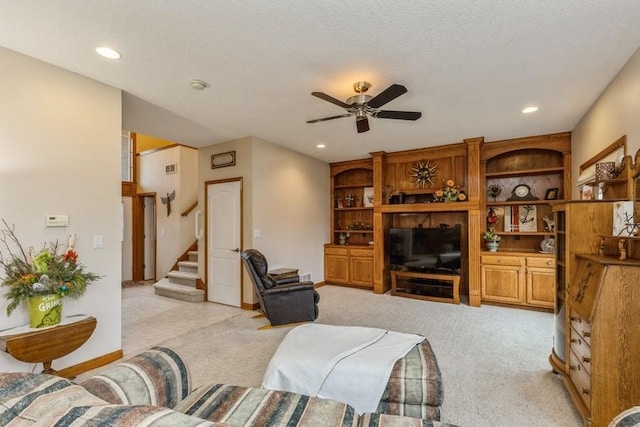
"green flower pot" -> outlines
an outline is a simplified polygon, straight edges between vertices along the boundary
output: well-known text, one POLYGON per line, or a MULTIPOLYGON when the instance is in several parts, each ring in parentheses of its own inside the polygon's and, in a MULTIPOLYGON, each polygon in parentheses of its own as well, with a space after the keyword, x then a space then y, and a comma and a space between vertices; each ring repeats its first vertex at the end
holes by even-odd
POLYGON ((51 326, 61 323, 62 303, 63 296, 59 294, 46 294, 44 295, 35 295, 28 298, 30 325, 31 328, 37 328, 51 326))

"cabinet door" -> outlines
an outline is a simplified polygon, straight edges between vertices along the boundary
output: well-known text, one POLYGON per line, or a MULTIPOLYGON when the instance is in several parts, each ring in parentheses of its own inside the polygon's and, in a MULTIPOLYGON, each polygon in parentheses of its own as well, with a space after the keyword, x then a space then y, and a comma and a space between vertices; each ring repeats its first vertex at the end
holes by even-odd
POLYGON ((351 283, 355 285, 364 285, 368 287, 373 287, 373 257, 365 257, 351 256, 350 261, 351 283))
POLYGON ((519 304, 524 303, 524 295, 522 283, 522 271, 521 267, 509 266, 482 265, 481 270, 482 300, 519 304))
POLYGON ((553 269, 535 268, 527 267, 527 304, 543 307, 553 308, 555 301, 555 272, 553 269))
POLYGON ((335 283, 349 283, 349 260, 347 255, 337 255, 327 254, 325 257, 325 281, 335 283))

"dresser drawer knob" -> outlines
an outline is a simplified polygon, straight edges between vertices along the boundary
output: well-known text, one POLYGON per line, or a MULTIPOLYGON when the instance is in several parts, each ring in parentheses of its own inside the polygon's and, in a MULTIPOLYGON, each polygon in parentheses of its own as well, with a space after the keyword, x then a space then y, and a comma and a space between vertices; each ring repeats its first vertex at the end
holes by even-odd
POLYGON ((550 260, 548 260, 547 263, 548 266, 552 265, 552 261, 550 260))
POLYGON ((584 363, 590 363, 591 360, 590 357, 584 357, 583 355, 582 359, 584 363))
POLYGON ((585 337, 590 337, 591 333, 587 331, 583 331, 582 335, 585 337))
POLYGON ((582 390, 582 394, 587 395, 588 395, 590 394, 590 390, 583 387, 582 390))

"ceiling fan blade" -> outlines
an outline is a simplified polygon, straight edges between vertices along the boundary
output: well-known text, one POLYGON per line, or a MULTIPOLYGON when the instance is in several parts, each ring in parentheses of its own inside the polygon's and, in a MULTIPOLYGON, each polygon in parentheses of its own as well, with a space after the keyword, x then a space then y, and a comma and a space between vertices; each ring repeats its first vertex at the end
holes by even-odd
POLYGON ((369 125, 368 120, 365 116, 365 118, 359 119, 356 120, 357 130, 358 133, 361 133, 369 131, 369 125))
POLYGON ((407 92, 406 87, 398 84, 392 84, 392 85, 368 101, 367 105, 373 108, 378 108, 403 94, 407 92))
POLYGON ((311 92, 312 95, 329 102, 339 106, 348 110, 351 106, 343 102, 324 93, 320 92, 311 92))
POLYGON ((382 110, 374 114, 375 117, 380 118, 393 119, 410 120, 415 121, 421 117, 421 112, 402 111, 382 110))
POLYGON ((347 113, 349 114, 345 114, 334 116, 323 118, 311 120, 306 121, 306 123, 315 123, 330 120, 339 118, 348 117, 352 115, 353 114, 347 113))

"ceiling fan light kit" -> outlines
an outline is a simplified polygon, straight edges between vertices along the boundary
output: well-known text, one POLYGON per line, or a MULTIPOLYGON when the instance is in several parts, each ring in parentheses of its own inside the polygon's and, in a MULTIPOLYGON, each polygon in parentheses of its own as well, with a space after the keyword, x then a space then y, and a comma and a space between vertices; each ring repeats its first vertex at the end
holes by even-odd
POLYGON ((393 84, 383 91, 374 97, 364 94, 371 86, 370 82, 363 81, 359 81, 353 84, 353 88, 357 95, 352 96, 343 102, 324 93, 320 92, 312 92, 312 95, 345 109, 348 113, 314 120, 308 120, 307 123, 316 123, 344 117, 355 116, 357 132, 360 133, 367 132, 369 129, 368 116, 379 118, 406 120, 415 121, 421 117, 421 112, 385 110, 380 110, 379 108, 403 94, 407 92, 406 87, 398 84, 393 84))

